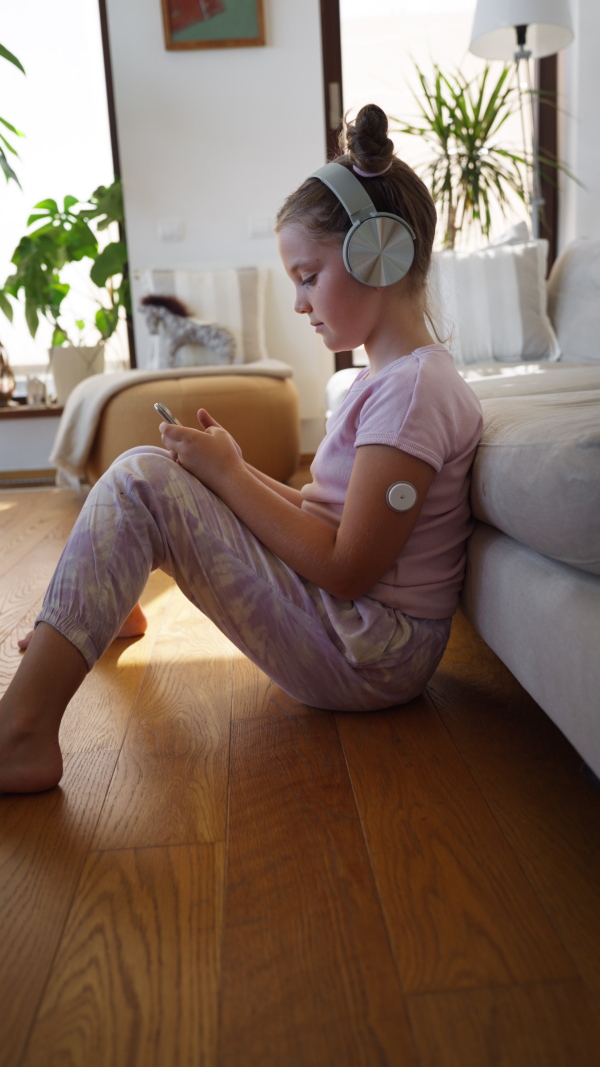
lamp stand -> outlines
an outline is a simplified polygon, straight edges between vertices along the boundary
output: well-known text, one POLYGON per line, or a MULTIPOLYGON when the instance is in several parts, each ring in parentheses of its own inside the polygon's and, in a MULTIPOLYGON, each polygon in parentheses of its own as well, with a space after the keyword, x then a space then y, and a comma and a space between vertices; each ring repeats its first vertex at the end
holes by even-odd
POLYGON ((526 47, 527 25, 516 25, 516 31, 518 48, 514 55, 518 90, 523 142, 525 152, 527 152, 527 139, 525 127, 523 92, 523 86, 529 98, 530 108, 532 159, 531 185, 529 203, 531 219, 532 237, 538 240, 540 232, 540 210, 544 205, 545 201, 541 193, 541 184, 539 160, 539 145, 537 117, 531 85, 530 61, 532 53, 526 47), (521 65, 524 61, 525 75, 525 82, 521 82, 521 65))

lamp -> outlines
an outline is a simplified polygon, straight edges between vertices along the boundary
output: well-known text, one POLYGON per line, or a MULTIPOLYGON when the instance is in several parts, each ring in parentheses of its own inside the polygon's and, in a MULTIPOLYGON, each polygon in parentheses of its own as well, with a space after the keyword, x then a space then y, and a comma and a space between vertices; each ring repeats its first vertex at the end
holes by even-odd
POLYGON ((474 18, 470 47, 472 53, 486 59, 515 60, 524 144, 526 144, 524 122, 521 75, 521 62, 525 67, 525 86, 529 96, 531 111, 532 150, 533 165, 530 201, 533 238, 539 237, 539 209, 544 202, 540 194, 540 182, 537 125, 531 83, 529 60, 554 54, 568 46, 574 38, 568 0, 478 0, 474 18))

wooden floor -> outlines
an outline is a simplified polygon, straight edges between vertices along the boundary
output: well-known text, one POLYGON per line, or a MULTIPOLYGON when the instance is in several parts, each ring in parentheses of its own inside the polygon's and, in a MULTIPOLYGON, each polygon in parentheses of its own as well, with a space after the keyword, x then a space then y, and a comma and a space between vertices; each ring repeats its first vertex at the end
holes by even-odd
MULTIPOLYGON (((145 592, 150 631, 142 640, 115 642, 89 676, 67 712, 62 737, 67 769, 60 788, 36 797, 0 797, 0 1064, 4 1067, 288 1067, 593 1067, 600 1064, 600 792, 581 772, 581 758, 459 616, 446 656, 423 697, 402 708, 370 715, 330 714, 298 704, 273 685, 192 608, 169 580, 157 572, 145 592)), ((15 639, 29 627, 78 507, 68 491, 0 492, 0 686, 4 688, 18 661, 15 639)))

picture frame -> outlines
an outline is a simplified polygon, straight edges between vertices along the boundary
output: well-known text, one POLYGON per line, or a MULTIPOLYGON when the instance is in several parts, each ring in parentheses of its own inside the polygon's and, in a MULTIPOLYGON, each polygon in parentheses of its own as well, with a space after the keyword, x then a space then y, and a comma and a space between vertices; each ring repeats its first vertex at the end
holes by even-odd
POLYGON ((263 0, 162 0, 162 7, 166 50, 178 50, 261 46, 265 44, 263 0))

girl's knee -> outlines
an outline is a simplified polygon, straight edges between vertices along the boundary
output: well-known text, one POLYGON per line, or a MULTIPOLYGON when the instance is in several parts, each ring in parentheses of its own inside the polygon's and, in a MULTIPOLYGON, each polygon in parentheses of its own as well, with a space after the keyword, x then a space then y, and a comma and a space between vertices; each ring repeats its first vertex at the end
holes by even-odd
POLYGON ((160 447, 149 445, 142 445, 130 449, 119 455, 113 462, 112 467, 121 462, 121 461, 133 456, 144 455, 155 455, 165 457, 173 462, 168 451, 160 447))
POLYGON ((130 486, 134 483, 145 485, 155 488, 163 488, 170 481, 181 476, 181 469, 166 450, 151 446, 131 449, 117 457, 100 480, 103 484, 130 486))
POLYGON ((137 501, 154 513, 156 501, 159 497, 171 501, 174 506, 197 513, 203 508, 209 490, 192 475, 172 459, 169 451, 151 447, 130 450, 117 458, 92 491, 95 500, 99 499, 97 493, 102 493, 102 487, 109 492, 111 499, 125 497, 137 501))

